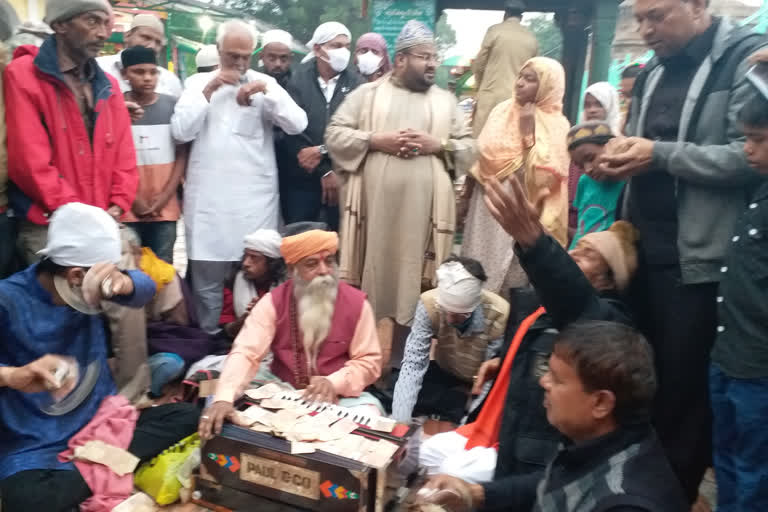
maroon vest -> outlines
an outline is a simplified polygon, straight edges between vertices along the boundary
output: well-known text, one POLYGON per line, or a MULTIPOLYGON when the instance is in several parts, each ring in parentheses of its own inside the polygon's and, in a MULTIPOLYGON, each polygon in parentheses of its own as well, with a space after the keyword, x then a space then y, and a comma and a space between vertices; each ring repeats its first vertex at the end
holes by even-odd
MULTIPOLYGON (((304 388, 308 383, 308 367, 298 322, 298 313, 293 291, 293 281, 290 280, 271 291, 271 295, 276 314, 276 328, 272 348, 274 359, 271 369, 274 375, 298 389, 304 388)), ((317 376, 327 376, 342 368, 349 359, 349 349, 367 296, 359 290, 340 281, 330 332, 320 346, 317 358, 317 376)))

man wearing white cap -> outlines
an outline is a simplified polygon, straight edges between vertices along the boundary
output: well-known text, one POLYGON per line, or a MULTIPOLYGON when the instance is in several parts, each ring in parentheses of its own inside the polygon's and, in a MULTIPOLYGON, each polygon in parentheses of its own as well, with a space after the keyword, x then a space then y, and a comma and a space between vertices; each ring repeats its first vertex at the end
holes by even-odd
POLYGON ((349 93, 365 81, 354 69, 349 69, 351 35, 347 27, 337 22, 328 22, 320 25, 307 45, 312 50, 294 72, 288 84, 288 91, 300 107, 308 114, 308 126, 303 133, 290 137, 284 137, 278 141, 278 151, 281 157, 280 174, 280 189, 283 218, 287 224, 306 221, 327 223, 331 230, 339 230, 339 214, 338 199, 339 183, 324 142, 325 131, 331 117, 349 93))
MULTIPOLYGON (((69 440, 93 419, 105 398, 117 393, 107 360, 108 344, 103 320, 98 315, 103 300, 131 307, 141 307, 152 299, 156 287, 149 277, 138 271, 121 272, 116 266, 122 256, 118 224, 103 209, 79 203, 69 203, 56 210, 51 220, 47 245, 40 253, 44 260, 0 283, 0 415, 2 422, 0 441, 0 487, 4 510, 25 510, 69 511, 92 495, 87 481, 89 472, 81 473, 72 462, 62 462, 57 455, 67 449, 69 440), (77 400, 71 409, 69 404, 76 396, 77 400)), ((186 403, 148 409, 140 414, 130 446, 123 446, 142 460, 150 458, 195 430, 197 409, 186 403)))
POLYGON ((222 67, 216 72, 200 74, 191 81, 176 106, 172 122, 173 135, 180 142, 192 142, 190 162, 187 168, 184 195, 184 212, 191 284, 197 302, 198 316, 202 328, 212 334, 218 333, 224 284, 242 257, 242 239, 249 233, 258 228, 277 229, 279 213, 278 179, 274 143, 274 131, 277 126, 287 134, 301 133, 307 126, 307 115, 272 77, 249 68, 257 40, 256 32, 251 25, 240 20, 231 20, 219 26, 216 39, 222 67))
MULTIPOLYGON (((167 42, 164 33, 164 25, 158 17, 150 14, 139 14, 134 17, 129 30, 124 33, 124 44, 126 49, 141 46, 152 49, 157 55, 167 42)), ((158 65, 159 73, 158 82, 155 92, 159 94, 164 94, 179 98, 182 92, 182 86, 178 77, 166 68, 158 65)), ((131 87, 122 76, 121 52, 114 55, 100 57, 96 60, 102 69, 117 79, 123 92, 130 91, 131 87)))
POLYGON ((392 407, 393 418, 406 423, 414 416, 427 416, 458 424, 465 414, 474 378, 483 362, 492 358, 501 347, 510 309, 508 302, 495 294, 482 289, 486 276, 482 264, 470 258, 451 257, 437 269, 438 287, 421 295, 410 334, 406 342, 405 352, 395 389, 392 407), (434 361, 430 361, 432 338, 437 338, 434 361))
POLYGON ((281 86, 286 87, 291 75, 293 37, 287 32, 283 30, 275 29, 265 32, 262 36, 262 48, 259 55, 263 64, 262 71, 276 79, 281 86))
POLYGON ((206 73, 217 70, 221 64, 217 46, 212 44, 203 46, 198 52, 196 56, 196 65, 198 73, 206 73))
POLYGON ((225 288, 220 323, 229 338, 234 339, 242 327, 248 315, 257 302, 273 288, 281 283, 285 279, 286 268, 280 252, 282 238, 277 231, 269 229, 261 229, 246 236, 244 240, 244 251, 240 269, 235 275, 230 287, 225 288))

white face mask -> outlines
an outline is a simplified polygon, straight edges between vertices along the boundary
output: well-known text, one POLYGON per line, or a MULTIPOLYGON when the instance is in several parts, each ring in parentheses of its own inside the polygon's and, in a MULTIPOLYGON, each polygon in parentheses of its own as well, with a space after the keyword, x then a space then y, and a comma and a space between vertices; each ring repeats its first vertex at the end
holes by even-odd
POLYGON ((357 56, 358 66, 359 71, 364 75, 367 76, 373 75, 381 66, 383 58, 374 54, 371 50, 357 56))
POLYGON ((350 50, 346 48, 338 48, 336 49, 326 49, 325 51, 328 56, 328 62, 334 71, 339 72, 339 73, 345 70, 348 66, 351 55, 350 50))

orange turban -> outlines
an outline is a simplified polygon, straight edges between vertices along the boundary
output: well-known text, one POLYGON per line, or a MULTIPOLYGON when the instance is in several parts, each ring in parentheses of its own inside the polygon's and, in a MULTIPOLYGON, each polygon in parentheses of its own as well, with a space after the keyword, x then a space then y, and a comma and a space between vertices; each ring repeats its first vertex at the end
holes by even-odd
POLYGON ((329 251, 336 254, 338 248, 339 240, 338 233, 320 230, 310 230, 297 235, 283 238, 281 246, 281 252, 286 264, 291 265, 295 264, 308 257, 323 251, 329 251))

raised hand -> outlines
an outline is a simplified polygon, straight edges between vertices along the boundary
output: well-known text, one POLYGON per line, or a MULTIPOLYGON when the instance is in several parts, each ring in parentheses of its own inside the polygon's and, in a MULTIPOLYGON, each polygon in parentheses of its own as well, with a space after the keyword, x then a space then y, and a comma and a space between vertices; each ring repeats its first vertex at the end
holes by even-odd
POLYGON ((492 215, 502 227, 521 247, 526 248, 532 247, 543 232, 537 209, 528 200, 519 181, 513 177, 509 178, 509 191, 494 177, 485 183, 485 203, 492 215))

